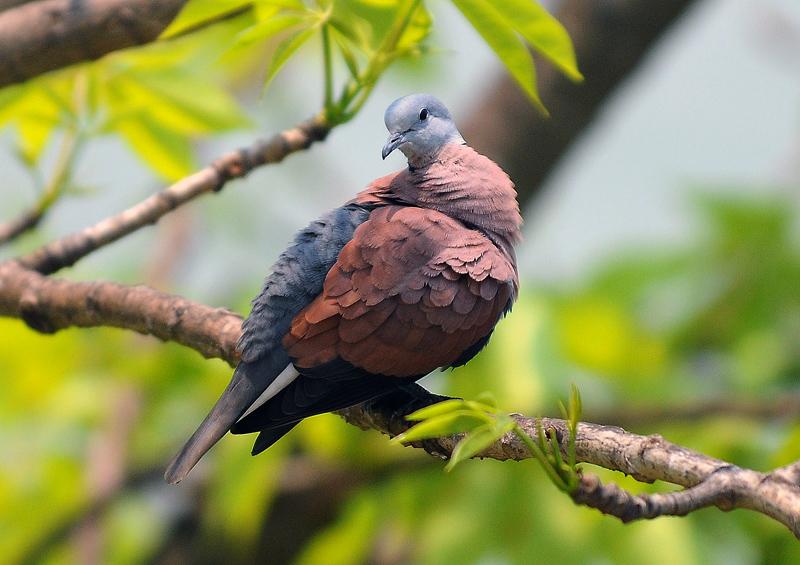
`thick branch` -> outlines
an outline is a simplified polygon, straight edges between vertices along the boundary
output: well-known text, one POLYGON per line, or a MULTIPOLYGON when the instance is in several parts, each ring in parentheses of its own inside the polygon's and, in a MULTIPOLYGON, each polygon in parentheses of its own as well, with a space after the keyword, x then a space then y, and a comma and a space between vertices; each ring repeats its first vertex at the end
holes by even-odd
POLYGON ((71 327, 90 327, 107 326, 126 329, 153 336, 165 341, 174 341, 197 351, 207 358, 221 358, 232 364, 236 361, 235 345, 241 330, 241 318, 227 309, 209 307, 181 297, 165 294, 145 286, 127 286, 106 282, 75 282, 47 277, 22 267, 13 261, 0 264, 0 316, 20 318, 37 331, 48 333, 71 327))
MULTIPOLYGON (((585 477, 578 492, 574 494, 576 501, 604 510, 623 519, 648 518, 669 514, 680 514, 712 504, 724 509, 747 508, 774 518, 800 537, 800 462, 768 473, 745 469, 673 444, 656 435, 642 437, 617 427, 580 423, 575 443, 577 460, 622 472, 644 482, 664 481, 688 488, 683 493, 634 497, 612 487, 605 487, 585 477)), ((143 286, 131 287, 101 282, 84 283, 53 279, 26 269, 13 261, 0 265, 0 315, 22 318, 35 330, 51 332, 68 327, 110 326, 128 329, 185 345, 208 357, 219 357, 234 365, 236 361, 235 345, 241 330, 241 317, 226 310, 197 304, 181 297, 168 295, 143 286)), ((414 384, 385 398, 344 410, 340 414, 350 423, 366 429, 376 429, 393 437, 411 427, 404 415, 442 399, 414 384)), ((501 460, 523 460, 531 457, 525 444, 511 432, 483 452, 480 456, 501 460)), ((517 416, 518 422, 529 435, 536 437, 537 424, 553 432, 561 445, 569 434, 565 420, 517 416)), ((460 438, 454 435, 414 444, 434 455, 447 458, 460 438)))
POLYGON ((154 41, 174 18, 187 0, 39 0, 0 12, 0 87, 24 81, 46 72, 81 62, 94 60, 110 52, 154 41))
POLYGON ((245 176, 255 168, 267 164, 278 163, 290 154, 307 148, 313 143, 324 139, 329 131, 322 118, 316 117, 282 132, 267 140, 260 140, 248 147, 226 154, 210 165, 181 180, 128 209, 80 231, 52 242, 32 253, 19 259, 22 265, 44 274, 52 273, 73 264, 81 258, 103 246, 107 245, 144 226, 155 223, 163 216, 183 204, 203 194, 221 190, 229 180, 245 176))

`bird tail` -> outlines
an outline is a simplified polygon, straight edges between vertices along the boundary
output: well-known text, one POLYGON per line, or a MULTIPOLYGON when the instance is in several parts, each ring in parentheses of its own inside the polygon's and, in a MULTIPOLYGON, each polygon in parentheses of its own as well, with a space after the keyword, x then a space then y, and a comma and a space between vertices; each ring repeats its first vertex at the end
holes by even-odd
POLYGON ((266 387, 263 383, 253 378, 259 371, 247 370, 256 368, 249 364, 241 363, 234 373, 229 384, 210 412, 180 451, 169 464, 164 475, 167 482, 171 484, 176 484, 184 479, 205 453, 228 432, 231 427, 259 397, 266 387))

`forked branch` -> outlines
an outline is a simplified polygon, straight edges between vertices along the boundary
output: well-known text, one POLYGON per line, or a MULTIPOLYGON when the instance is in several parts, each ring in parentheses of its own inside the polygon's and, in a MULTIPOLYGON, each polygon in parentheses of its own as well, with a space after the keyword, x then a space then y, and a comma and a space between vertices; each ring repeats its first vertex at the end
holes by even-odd
POLYGON ((292 153, 308 148, 313 142, 323 140, 330 130, 322 117, 315 117, 282 132, 267 140, 259 140, 247 147, 225 154, 210 165, 184 178, 126 210, 103 220, 94 225, 52 242, 34 252, 19 259, 19 264, 43 274, 50 274, 73 264, 90 253, 123 237, 147 225, 156 223, 162 216, 191 200, 203 194, 221 190, 229 180, 243 177, 259 166, 277 163, 292 153))

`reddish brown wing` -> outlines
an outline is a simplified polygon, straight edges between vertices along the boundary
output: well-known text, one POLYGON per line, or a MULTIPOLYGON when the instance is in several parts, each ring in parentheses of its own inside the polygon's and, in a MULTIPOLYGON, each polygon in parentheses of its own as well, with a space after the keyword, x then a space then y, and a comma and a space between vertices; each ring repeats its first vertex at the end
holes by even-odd
POLYGON ((393 376, 423 375, 437 368, 451 365, 470 347, 490 332, 512 299, 517 283, 515 270, 509 258, 499 251, 486 236, 437 211, 415 207, 385 206, 372 212, 368 221, 357 228, 352 239, 343 249, 325 281, 322 294, 296 316, 283 343, 298 368, 310 368, 340 358, 371 373, 393 376))

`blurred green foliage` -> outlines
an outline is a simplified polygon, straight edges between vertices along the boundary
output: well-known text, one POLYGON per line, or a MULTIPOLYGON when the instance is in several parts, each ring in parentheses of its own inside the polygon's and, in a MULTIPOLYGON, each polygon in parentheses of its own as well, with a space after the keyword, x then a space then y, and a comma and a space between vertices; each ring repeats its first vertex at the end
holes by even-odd
MULTIPOLYGON (((312 418, 259 458, 249 458, 249 438, 226 438, 187 482, 176 490, 160 480, 165 462, 202 417, 229 378, 229 367, 176 346, 113 330, 68 330, 51 337, 34 334, 20 321, 0 319, 0 446, 0 554, 3 562, 79 563, 95 534, 105 563, 248 561, 290 559, 301 564, 400 563, 755 563, 800 562, 800 549, 785 529, 764 517, 740 511, 728 515, 712 509, 683 518, 627 525, 569 503, 534 462, 464 461, 446 475, 442 463, 371 432, 362 432, 329 415, 312 418)), ((587 418, 596 411, 625 413, 632 405, 678 405, 734 395, 757 402, 797 389, 800 328, 800 258, 797 245, 797 211, 789 202, 763 199, 737 200, 701 195, 696 198, 702 234, 684 247, 635 250, 600 261, 598 269, 569 288, 548 288, 527 280, 513 313, 499 326, 489 347, 466 367, 430 377, 427 382, 445 393, 474 399, 491 390, 501 408, 531 414, 552 413, 572 381, 582 390, 587 418)), ((432 19, 424 3, 383 0, 343 0, 334 2, 191 0, 161 41, 0 90, 0 125, 15 128, 15 151, 41 193, 40 205, 49 207, 59 195, 84 191, 71 172, 87 145, 104 136, 117 136, 165 181, 179 178, 195 168, 194 140, 249 125, 247 113, 231 93, 231 84, 260 71, 268 82, 304 45, 317 43, 326 80, 321 106, 332 123, 344 122, 356 113, 383 71, 398 58, 426 54, 432 19), (59 145, 57 164, 50 168, 41 157, 50 144, 59 145)), ((532 100, 539 105, 529 45, 573 79, 580 79, 571 45, 562 27, 534 1, 453 0, 532 100)), ((681 444, 760 470, 800 459, 800 424, 783 420, 763 422, 735 415, 712 414, 698 422, 644 422, 633 431, 658 432, 681 444)), ((631 489, 659 490, 610 473, 598 473, 631 489)), ((249 296, 222 296, 224 304, 243 304, 249 296)))

